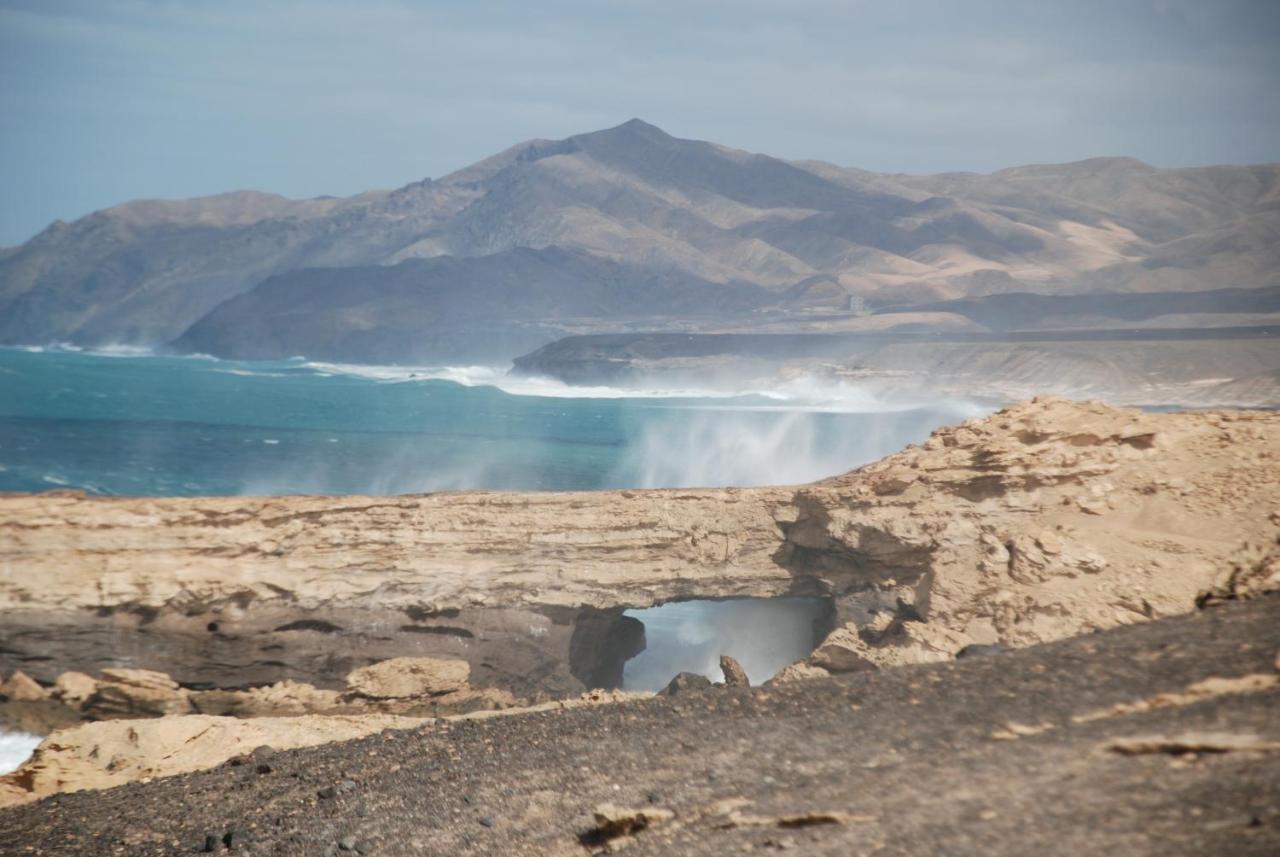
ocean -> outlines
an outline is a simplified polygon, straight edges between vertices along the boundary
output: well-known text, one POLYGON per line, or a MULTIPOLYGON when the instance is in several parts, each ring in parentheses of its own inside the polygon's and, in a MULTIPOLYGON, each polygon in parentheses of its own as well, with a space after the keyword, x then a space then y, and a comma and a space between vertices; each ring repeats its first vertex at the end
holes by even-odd
POLYGON ((834 475, 924 439, 933 428, 986 413, 990 408, 961 400, 885 404, 852 387, 807 382, 727 393, 698 390, 633 390, 605 387, 573 387, 546 380, 509 377, 503 368, 346 366, 298 359, 274 362, 237 362, 198 357, 158 356, 126 350, 93 353, 58 349, 0 349, 0 490, 22 492, 74 487, 96 495, 184 496, 363 493, 379 495, 467 489, 575 490, 800 483, 834 475))
MULTIPOLYGON (((775 388, 724 392, 567 386, 553 381, 512 377, 502 368, 345 366, 311 361, 245 362, 154 355, 127 350, 92 353, 66 348, 0 350, 0 492, 76 488, 95 495, 173 496, 298 494, 392 494, 465 489, 588 490, 609 488, 795 484, 837 474, 924 439, 933 428, 985 413, 991 408, 964 401, 883 403, 852 387, 796 382, 775 388)), ((815 600, 783 599, 671 604, 633 612, 647 625, 648 650, 628 664, 625 685, 632 689, 658 689, 680 669, 719 678, 718 653, 737 655, 757 682, 810 651, 815 600)), ((22 763, 39 738, 0 730, 0 774, 22 763)))

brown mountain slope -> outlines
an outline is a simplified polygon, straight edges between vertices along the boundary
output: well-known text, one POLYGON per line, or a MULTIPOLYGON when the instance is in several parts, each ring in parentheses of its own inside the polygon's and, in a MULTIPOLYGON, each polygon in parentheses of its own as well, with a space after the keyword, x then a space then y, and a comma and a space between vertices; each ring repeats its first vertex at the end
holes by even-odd
MULTIPOLYGON (((615 128, 556 141, 530 141, 443 178, 348 198, 295 201, 248 191, 179 202, 138 201, 98 212, 71 224, 58 223, 0 258, 0 342, 163 343, 176 337, 218 305, 271 276, 304 268, 366 267, 446 254, 466 260, 523 248, 577 250, 630 267, 675 271, 710 282, 747 284, 783 293, 808 278, 827 275, 843 289, 883 302, 954 298, 1000 291, 1173 290, 1263 286, 1280 283, 1276 254, 1279 166, 1161 170, 1127 159, 1101 159, 1066 165, 1016 168, 988 175, 886 176, 812 163, 795 163, 671 136, 637 119, 615 128)), ((354 271, 350 288, 360 288, 364 274, 354 271)), ((566 294, 565 314, 581 314, 566 294)))

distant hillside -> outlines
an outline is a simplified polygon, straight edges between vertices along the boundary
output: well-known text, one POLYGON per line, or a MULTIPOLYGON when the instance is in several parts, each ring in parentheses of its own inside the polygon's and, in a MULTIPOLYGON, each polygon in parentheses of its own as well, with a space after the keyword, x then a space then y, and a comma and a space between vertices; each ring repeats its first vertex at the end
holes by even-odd
POLYGON ((1027 292, 1053 295, 1246 289, 1280 285, 1280 165, 1162 170, 1128 159, 1099 159, 1064 165, 1020 167, 990 174, 884 175, 810 162, 792 162, 671 136, 637 119, 614 128, 557 141, 529 141, 443 178, 341 199, 291 200, 243 191, 180 202, 139 201, 100 211, 70 224, 57 222, 22 246, 0 253, 0 343, 161 344, 173 341, 212 352, 280 356, 324 343, 329 356, 430 359, 460 354, 446 339, 494 356, 511 356, 565 332, 640 323, 659 330, 708 313, 723 318, 844 308, 853 294, 875 307, 1027 292), (479 337, 515 330, 517 341, 485 340, 481 349, 467 326, 479 337))
POLYGON ((754 284, 714 284, 680 271, 655 271, 602 259, 578 250, 520 248, 477 258, 440 257, 408 260, 393 265, 299 270, 272 277, 248 293, 230 299, 201 319, 173 344, 180 350, 246 359, 304 355, 373 363, 447 361, 470 362, 506 359, 557 338, 576 315, 598 318, 662 319, 671 316, 693 319, 742 314, 768 294, 754 284))

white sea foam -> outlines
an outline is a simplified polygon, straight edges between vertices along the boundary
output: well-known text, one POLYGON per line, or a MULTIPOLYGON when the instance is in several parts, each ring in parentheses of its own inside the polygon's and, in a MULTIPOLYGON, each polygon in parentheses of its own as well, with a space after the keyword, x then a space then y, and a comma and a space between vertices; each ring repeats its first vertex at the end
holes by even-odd
POLYGON ((156 356, 154 351, 149 347, 121 344, 104 344, 87 349, 87 353, 95 356, 108 357, 151 357, 156 356))
POLYGON ((806 376, 800 376, 767 386, 748 383, 730 387, 575 385, 547 377, 512 375, 506 367, 483 366, 407 367, 305 361, 302 365, 320 374, 353 376, 386 383, 400 383, 434 380, 449 381, 467 387, 491 387, 512 395, 551 398, 657 399, 702 400, 695 407, 710 409, 718 406, 706 400, 723 402, 720 407, 735 410, 798 410, 837 413, 877 413, 914 410, 924 403, 907 399, 888 401, 857 385, 806 376), (732 403, 725 400, 747 398, 765 399, 765 403, 732 403))
POLYGON ((7 774, 15 770, 25 762, 42 740, 41 737, 22 732, 8 732, 0 729, 0 775, 7 774))
POLYGON ((238 368, 220 369, 216 368, 211 371, 221 374, 226 374, 243 377, 268 377, 281 378, 290 377, 289 373, 282 372, 258 371, 238 368))

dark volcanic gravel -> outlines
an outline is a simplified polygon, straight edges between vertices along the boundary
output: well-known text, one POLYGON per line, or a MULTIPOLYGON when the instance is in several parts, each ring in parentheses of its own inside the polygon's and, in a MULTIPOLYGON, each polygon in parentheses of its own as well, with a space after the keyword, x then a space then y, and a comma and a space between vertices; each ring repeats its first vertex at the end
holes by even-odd
POLYGON ((220 853, 339 855, 590 853, 609 846, 591 814, 603 802, 650 812, 649 826, 621 822, 628 854, 728 854, 789 849, 798 854, 1061 855, 1274 855, 1280 853, 1280 751, 1121 755, 1106 748, 1110 741, 1133 736, 1229 733, 1280 742, 1280 689, 1220 695, 1189 704, 1076 723, 1072 716, 1181 689, 1204 678, 1275 672, 1280 642, 1280 598, 1275 596, 1044 646, 936 664, 765 688, 695 690, 636 703, 453 722, 271 756, 267 773, 245 763, 106 791, 62 796, 0 813, 0 853, 62 855, 220 853))

